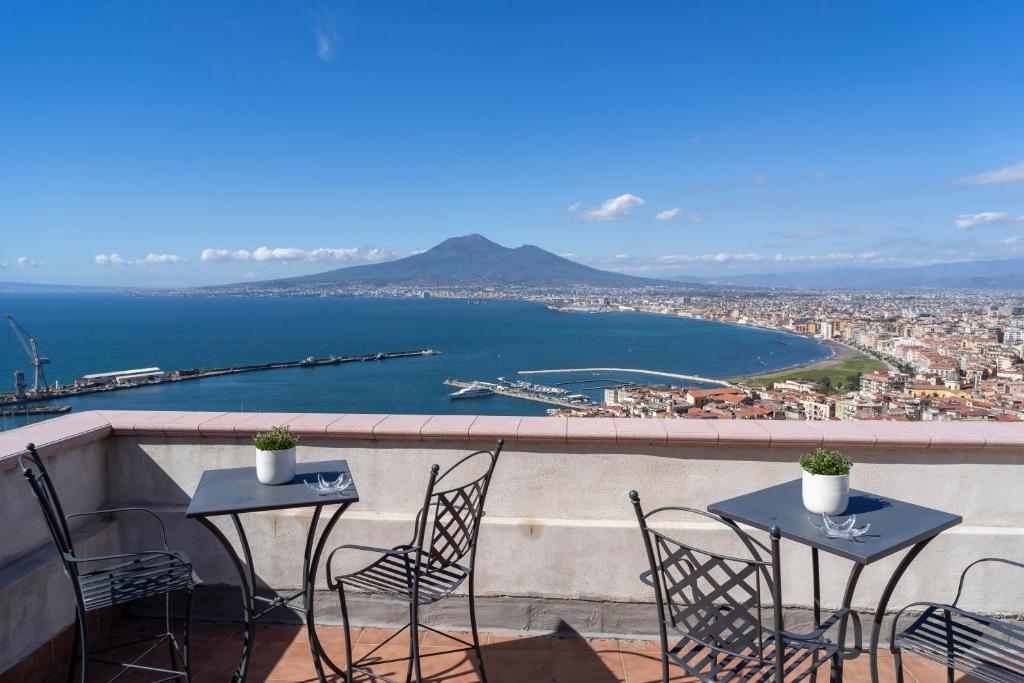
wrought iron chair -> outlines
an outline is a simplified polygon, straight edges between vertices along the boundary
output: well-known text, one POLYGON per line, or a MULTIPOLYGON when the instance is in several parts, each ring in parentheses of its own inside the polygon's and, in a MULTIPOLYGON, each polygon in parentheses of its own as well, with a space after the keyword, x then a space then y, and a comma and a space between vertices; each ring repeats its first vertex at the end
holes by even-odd
POLYGON ((956 671, 967 673, 979 680, 1003 683, 1024 681, 1024 628, 1018 623, 965 610, 957 606, 962 596, 968 572, 974 567, 983 563, 997 563, 1024 569, 1024 564, 1002 558, 983 558, 967 566, 961 575, 956 596, 951 604, 928 602, 912 603, 898 612, 892 623, 890 648, 894 658, 898 683, 903 681, 902 652, 907 651, 944 665, 947 669, 947 681, 952 683, 956 671), (899 621, 908 610, 924 610, 908 627, 898 631, 899 621))
POLYGON ((68 682, 74 679, 76 664, 80 665, 80 680, 84 683, 88 678, 90 661, 122 667, 112 680, 132 669, 167 675, 163 680, 183 678, 190 682, 189 636, 194 590, 201 583, 185 554, 167 549, 165 526, 158 516, 146 508, 128 507, 65 514, 52 480, 34 445, 30 443, 18 459, 21 470, 39 504, 66 574, 71 581, 76 601, 76 630, 68 673, 68 682), (164 549, 88 557, 76 553, 67 520, 84 516, 108 514, 120 512, 141 512, 152 516, 159 522, 164 549), (162 634, 92 651, 88 650, 86 616, 90 612, 155 596, 165 596, 166 630, 162 634), (186 614, 183 637, 180 646, 172 631, 172 592, 183 589, 187 595, 186 614), (97 657, 103 653, 150 641, 154 643, 131 662, 117 662, 97 657), (163 643, 167 643, 172 668, 168 669, 138 663, 163 643))
POLYGON ((682 507, 661 507, 645 514, 636 491, 629 492, 643 537, 650 568, 639 578, 654 589, 659 622, 663 683, 669 682, 670 663, 674 663, 696 679, 710 683, 754 683, 796 681, 814 677, 819 666, 830 660, 835 673, 837 660, 845 654, 840 645, 824 637, 828 630, 839 623, 840 641, 845 631, 845 620, 852 618, 857 651, 862 644, 859 616, 847 608, 838 610, 816 629, 803 635, 784 630, 779 565, 780 531, 772 528, 770 550, 730 521, 703 511, 682 507), (748 558, 713 553, 679 541, 649 526, 651 517, 671 511, 695 514, 733 530, 750 554, 748 558), (762 552, 770 554, 771 560, 761 560, 762 552))
MULTIPOLYGON (((491 478, 504 442, 498 439, 493 451, 478 451, 464 457, 438 477, 439 465, 431 466, 424 502, 416 517, 413 539, 409 542, 389 549, 349 544, 334 548, 327 560, 327 583, 331 590, 338 590, 345 637, 347 679, 351 682, 354 670, 380 680, 391 680, 375 674, 363 665, 377 650, 406 630, 410 629, 410 653, 406 681, 410 681, 414 670, 417 683, 422 681, 418 636, 420 628, 442 635, 475 652, 482 681, 487 681, 480 646, 475 609, 474 570, 480 523, 491 478), (407 603, 409 607, 409 622, 357 661, 353 661, 349 619, 346 601, 346 586, 354 590, 366 592, 407 603), (468 582, 468 600, 472 639, 471 643, 423 624, 419 623, 419 607, 436 602, 448 596, 464 582, 468 582), (358 571, 333 577, 331 566, 335 553, 343 550, 355 550, 377 553, 379 557, 358 571), (472 462, 486 467, 484 473, 463 484, 439 490, 440 485, 448 478, 473 466, 472 462)), ((327 662, 338 674, 343 673, 327 658, 327 662)))

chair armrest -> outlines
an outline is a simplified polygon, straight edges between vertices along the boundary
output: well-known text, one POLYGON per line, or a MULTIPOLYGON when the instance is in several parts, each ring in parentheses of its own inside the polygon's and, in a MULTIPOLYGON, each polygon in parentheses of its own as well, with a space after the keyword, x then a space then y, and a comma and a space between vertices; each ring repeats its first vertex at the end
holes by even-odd
POLYGON ((69 563, 80 564, 120 560, 125 560, 120 564, 108 569, 112 569, 130 564, 134 561, 150 557, 163 556, 177 560, 188 567, 191 572, 192 565, 185 555, 177 551, 163 550, 150 550, 148 551, 142 551, 101 556, 81 557, 77 557, 67 553, 62 554, 69 563))
MULTIPOLYGON (((837 623, 846 618, 852 619, 854 632, 854 649, 859 652, 862 648, 862 629, 859 614, 854 610, 847 608, 841 608, 835 612, 824 622, 818 627, 808 633, 800 634, 782 630, 782 635, 785 640, 804 642, 820 641, 826 632, 837 623)), ((841 650, 845 649, 845 642, 838 643, 841 650)))
POLYGON ((1009 639, 1019 642, 1024 642, 1024 628, 1006 622, 997 618, 987 616, 948 604, 929 602, 916 602, 908 605, 901 609, 893 618, 890 636, 890 649, 895 640, 900 617, 908 610, 915 608, 925 608, 924 611, 931 609, 950 613, 983 625, 996 631, 1009 639))
POLYGON ((412 553, 421 551, 420 547, 411 545, 403 546, 399 546, 396 548, 385 548, 355 544, 347 544, 336 547, 332 550, 328 556, 325 565, 327 585, 329 589, 334 590, 337 585, 333 580, 331 565, 334 556, 338 551, 347 550, 356 550, 376 553, 383 556, 394 556, 399 557, 406 556, 412 553))
POLYGON ((142 512, 148 514, 154 518, 160 526, 161 532, 161 536, 164 549, 168 549, 165 524, 159 516, 154 512, 146 508, 138 507, 121 507, 119 508, 114 508, 90 511, 79 512, 67 515, 65 519, 71 519, 77 517, 116 513, 123 512, 142 512))

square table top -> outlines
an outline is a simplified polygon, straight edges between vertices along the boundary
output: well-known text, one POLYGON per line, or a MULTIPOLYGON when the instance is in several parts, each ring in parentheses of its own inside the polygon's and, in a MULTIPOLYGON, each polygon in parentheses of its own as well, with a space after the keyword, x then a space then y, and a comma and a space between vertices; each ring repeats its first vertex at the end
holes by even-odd
POLYGON ((306 487, 305 481, 317 481, 317 474, 323 474, 325 479, 334 480, 342 473, 352 476, 345 460, 296 463, 296 475, 291 482, 279 485, 264 485, 258 481, 255 467, 205 470, 186 512, 188 518, 244 513, 270 510, 357 502, 359 499, 354 480, 342 493, 320 495, 306 487))
POLYGON ((821 525, 821 516, 807 512, 802 503, 802 481, 798 479, 709 505, 707 510, 724 518, 766 531, 777 525, 783 537, 865 565, 876 561, 961 523, 962 517, 941 511, 852 489, 847 510, 839 519, 855 514, 858 528, 868 522, 872 525, 867 533, 855 539, 832 539, 818 531, 811 522, 821 525))

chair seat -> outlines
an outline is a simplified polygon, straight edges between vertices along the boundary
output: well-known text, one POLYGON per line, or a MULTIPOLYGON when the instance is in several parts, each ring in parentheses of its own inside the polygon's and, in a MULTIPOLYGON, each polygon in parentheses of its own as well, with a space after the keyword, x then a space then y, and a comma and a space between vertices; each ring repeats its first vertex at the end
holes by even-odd
POLYGON ((190 564, 175 557, 163 554, 140 554, 136 559, 119 560, 118 564, 79 573, 78 578, 86 611, 91 611, 181 589, 192 588, 202 582, 192 570, 190 564))
POLYGON ((1021 627, 986 616, 957 610, 952 612, 948 623, 943 608, 930 606, 908 627, 895 637, 894 646, 900 650, 913 653, 970 675, 981 680, 997 683, 1024 682, 1024 631, 1021 627))
MULTIPOLYGON (((352 573, 336 577, 336 581, 359 589, 408 603, 413 602, 413 575, 416 563, 415 551, 410 551, 410 546, 405 545, 392 548, 392 552, 401 553, 410 552, 398 555, 385 555, 364 568, 352 573)), ((438 565, 431 562, 424 556, 419 581, 419 592, 417 604, 430 604, 450 594, 467 578, 470 572, 459 564, 438 565)))
MULTIPOLYGON (((669 657, 689 674, 700 680, 718 683, 772 683, 775 679, 775 659, 774 634, 765 634, 763 650, 755 644, 733 645, 726 648, 744 657, 761 658, 757 661, 744 660, 739 656, 732 656, 705 646, 685 634, 670 623, 666 623, 668 627, 684 637, 669 649, 669 657)), ((786 640, 784 647, 784 667, 787 682, 813 678, 816 667, 811 665, 815 660, 820 663, 826 661, 836 653, 838 646, 829 640, 822 639, 807 641, 786 640)))

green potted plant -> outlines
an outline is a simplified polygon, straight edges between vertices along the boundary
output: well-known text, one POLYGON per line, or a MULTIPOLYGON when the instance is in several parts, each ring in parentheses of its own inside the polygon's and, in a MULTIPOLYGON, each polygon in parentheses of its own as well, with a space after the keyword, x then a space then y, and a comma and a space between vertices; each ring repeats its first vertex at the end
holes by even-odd
POLYGON ((298 437, 292 434, 286 426, 274 427, 271 431, 256 434, 254 438, 254 444, 258 450, 256 466, 258 480, 263 484, 272 485, 278 485, 290 482, 295 476, 295 447, 298 441, 298 437))
POLYGON ((839 515, 845 512, 849 502, 849 473, 853 463, 839 452, 820 447, 801 457, 800 464, 803 471, 802 488, 802 497, 804 506, 808 511, 816 514, 839 515))

